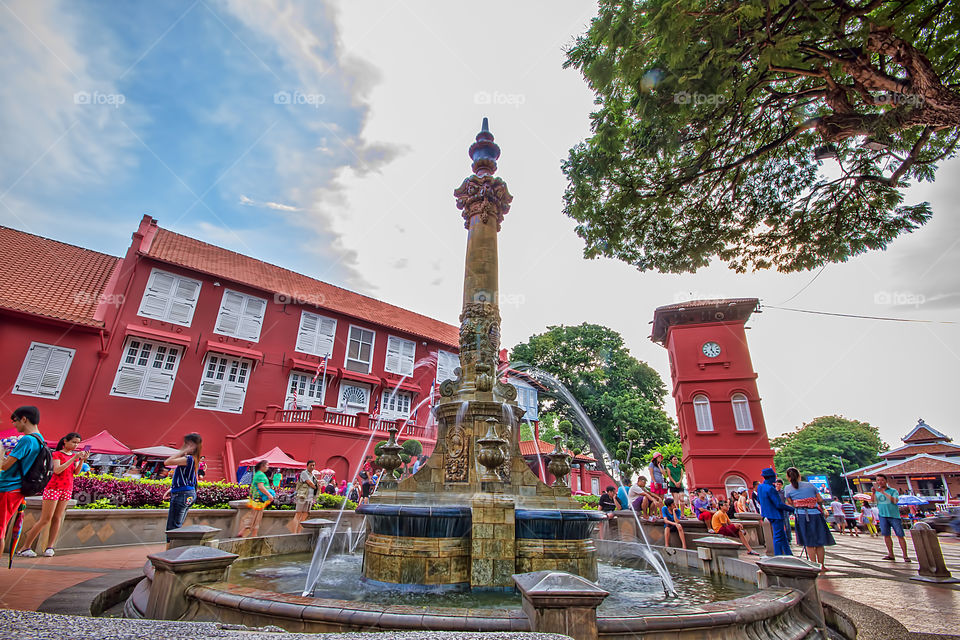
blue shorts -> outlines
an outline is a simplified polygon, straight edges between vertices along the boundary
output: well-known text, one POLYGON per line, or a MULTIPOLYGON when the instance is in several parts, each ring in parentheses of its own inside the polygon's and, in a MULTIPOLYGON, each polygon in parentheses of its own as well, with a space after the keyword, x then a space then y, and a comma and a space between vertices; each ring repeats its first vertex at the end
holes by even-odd
POLYGON ((893 517, 879 516, 879 520, 881 535, 885 537, 891 535, 891 528, 892 528, 896 536, 902 538, 904 537, 904 530, 903 530, 901 518, 897 517, 893 517))

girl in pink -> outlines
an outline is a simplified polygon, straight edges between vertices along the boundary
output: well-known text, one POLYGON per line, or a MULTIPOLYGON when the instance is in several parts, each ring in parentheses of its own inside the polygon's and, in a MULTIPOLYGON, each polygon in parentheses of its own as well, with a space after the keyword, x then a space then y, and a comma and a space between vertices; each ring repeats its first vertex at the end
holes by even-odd
POLYGON ((49 557, 54 556, 54 547, 68 502, 72 496, 74 473, 78 471, 90 453, 76 450, 82 439, 78 433, 71 432, 59 440, 56 449, 52 454, 54 473, 42 494, 42 506, 41 517, 26 535, 23 544, 23 550, 17 555, 34 558, 36 554, 31 547, 46 526, 50 526, 46 549, 42 555, 49 557))

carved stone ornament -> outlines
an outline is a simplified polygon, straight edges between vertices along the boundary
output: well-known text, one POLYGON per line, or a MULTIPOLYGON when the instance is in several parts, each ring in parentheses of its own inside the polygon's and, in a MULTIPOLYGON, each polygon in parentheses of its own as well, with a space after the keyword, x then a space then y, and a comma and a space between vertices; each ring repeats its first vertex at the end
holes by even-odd
POLYGON ((488 428, 485 436, 477 440, 479 448, 477 455, 478 462, 485 467, 485 472, 480 476, 480 481, 498 481, 502 479, 496 471, 505 461, 505 456, 502 448, 507 442, 497 434, 497 420, 489 417, 486 421, 488 428))
POLYGON ((461 425, 455 425, 447 432, 445 474, 445 482, 468 482, 468 441, 466 432, 461 425))
POLYGON ((516 400, 518 393, 516 387, 510 384, 498 381, 495 386, 495 393, 501 398, 506 401, 511 401, 516 400))
POLYGON ((563 487, 567 486, 565 476, 569 474, 571 468, 568 461, 570 456, 562 450, 560 445, 561 437, 558 435, 554 437, 555 445, 555 450, 546 456, 550 461, 547 468, 555 478, 555 482, 550 486, 557 487, 563 487))
POLYGON ((398 445, 396 439, 397 431, 396 427, 392 427, 388 430, 389 436, 387 443, 381 446, 381 453, 376 461, 378 465, 384 469, 386 478, 393 479, 393 471, 403 464, 398 452, 403 451, 403 446, 398 445))
POLYGON ((493 217, 497 223, 498 232, 504 217, 509 211, 513 197, 508 191, 506 183, 501 178, 488 175, 471 175, 465 179, 461 185, 454 192, 457 208, 462 210, 462 215, 465 221, 465 227, 469 229, 471 218, 476 215, 480 215, 480 220, 484 225, 493 217))

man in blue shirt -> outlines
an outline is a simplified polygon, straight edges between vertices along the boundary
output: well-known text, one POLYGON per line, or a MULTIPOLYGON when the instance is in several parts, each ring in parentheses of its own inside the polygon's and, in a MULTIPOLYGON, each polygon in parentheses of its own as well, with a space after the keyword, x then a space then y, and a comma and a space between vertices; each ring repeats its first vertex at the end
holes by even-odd
POLYGON ((770 522, 772 530, 774 547, 774 555, 792 555, 788 537, 783 524, 784 514, 793 512, 794 508, 787 505, 782 501, 774 485, 777 473, 771 468, 764 468, 761 473, 765 481, 757 486, 757 494, 761 515, 770 522))
POLYGON ((872 502, 877 506, 881 532, 887 549, 887 555, 882 559, 894 561, 891 529, 898 538, 904 562, 911 562, 907 552, 907 548, 898 504, 899 498, 899 491, 888 486, 887 475, 877 473, 872 502))
POLYGON ((631 483, 630 477, 622 478, 622 483, 617 492, 617 499, 619 503, 619 509, 626 510, 630 508, 629 494, 628 494, 631 483))
POLYGON ((46 446, 38 429, 39 411, 35 406, 23 406, 16 409, 11 416, 14 427, 22 435, 13 450, 6 456, 0 446, 0 549, 4 549, 3 542, 4 534, 10 521, 16 514, 24 499, 21 491, 23 476, 32 466, 42 447, 46 446))

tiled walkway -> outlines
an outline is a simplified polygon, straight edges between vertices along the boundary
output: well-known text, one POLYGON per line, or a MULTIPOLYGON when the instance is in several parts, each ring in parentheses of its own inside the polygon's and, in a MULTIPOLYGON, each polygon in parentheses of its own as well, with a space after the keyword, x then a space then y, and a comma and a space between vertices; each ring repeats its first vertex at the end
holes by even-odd
POLYGON ((165 549, 165 543, 147 545, 136 545, 84 552, 65 553, 52 558, 40 557, 31 559, 14 557, 12 570, 6 569, 7 555, 3 556, 0 574, 0 608, 27 610, 35 610, 48 598, 62 590, 87 580, 120 571, 142 569, 147 555, 165 549))

